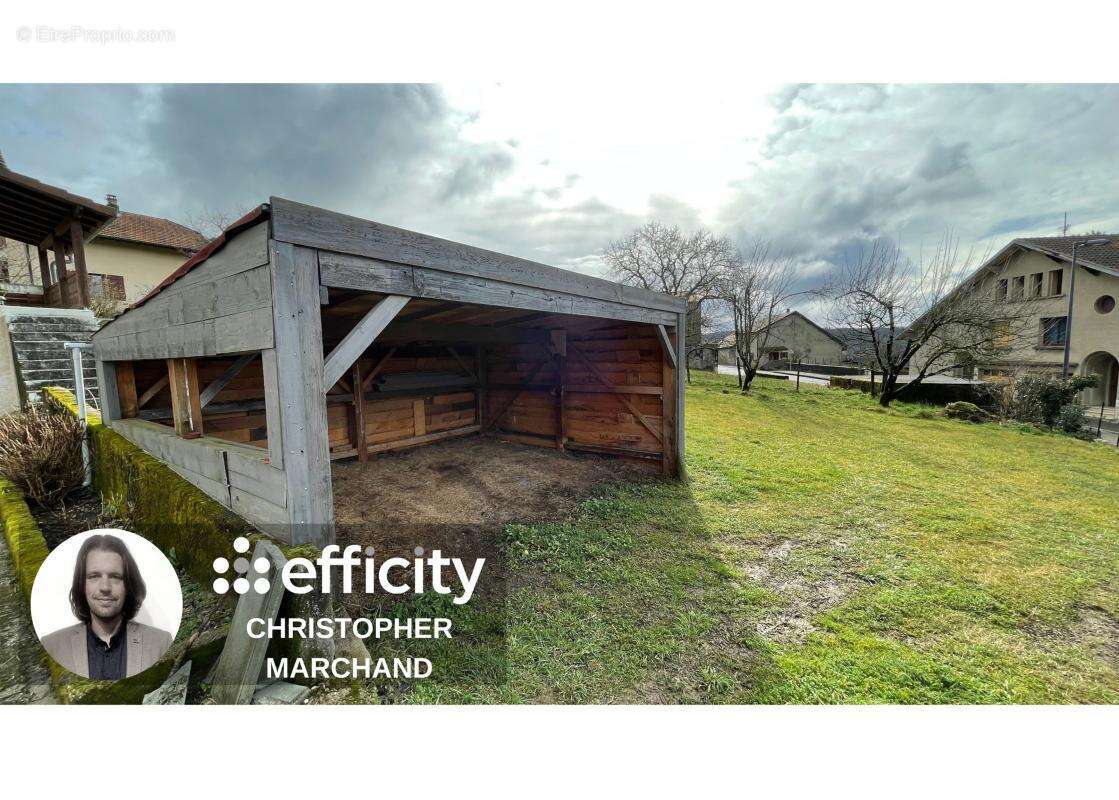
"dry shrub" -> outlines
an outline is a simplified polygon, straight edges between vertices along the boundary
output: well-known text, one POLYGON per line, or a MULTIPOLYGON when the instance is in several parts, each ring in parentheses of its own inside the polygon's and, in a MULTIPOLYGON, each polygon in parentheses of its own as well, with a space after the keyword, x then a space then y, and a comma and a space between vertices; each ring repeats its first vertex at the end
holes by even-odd
POLYGON ((41 505, 53 504, 83 484, 84 475, 81 448, 85 424, 71 414, 49 411, 41 406, 32 406, 27 410, 0 417, 0 476, 12 481, 28 497, 41 505))

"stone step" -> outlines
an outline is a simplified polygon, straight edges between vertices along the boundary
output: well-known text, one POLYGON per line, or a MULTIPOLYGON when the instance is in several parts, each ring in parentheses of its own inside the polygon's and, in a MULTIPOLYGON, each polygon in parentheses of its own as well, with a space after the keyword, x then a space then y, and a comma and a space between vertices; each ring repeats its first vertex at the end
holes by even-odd
POLYGON ((72 320, 44 321, 40 319, 31 319, 21 320, 9 320, 9 329, 15 331, 38 330, 80 330, 92 332, 99 330, 99 326, 86 324, 79 321, 72 320))

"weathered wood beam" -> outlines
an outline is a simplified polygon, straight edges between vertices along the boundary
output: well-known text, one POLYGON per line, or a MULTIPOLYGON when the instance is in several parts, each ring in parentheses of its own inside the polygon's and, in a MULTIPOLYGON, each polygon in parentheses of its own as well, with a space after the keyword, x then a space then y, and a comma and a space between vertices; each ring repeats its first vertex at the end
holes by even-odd
POLYGON ((335 541, 333 497, 325 397, 326 390, 336 379, 324 386, 321 316, 319 305, 318 255, 316 251, 270 240, 270 264, 273 292, 272 312, 275 335, 275 362, 270 378, 276 383, 283 450, 282 462, 286 481, 288 521, 292 544, 311 543, 321 546, 335 541))
POLYGON ((668 360, 673 370, 678 368, 676 357, 675 346, 671 341, 666 327, 662 324, 655 325, 658 337, 664 352, 665 358, 668 360))
MULTIPOLYGON (((356 289, 390 295, 399 295, 492 307, 648 323, 675 324, 675 314, 670 310, 617 299, 609 300, 578 293, 573 286, 566 291, 541 288, 524 284, 524 275, 514 270, 494 273, 491 277, 465 276, 457 268, 433 269, 323 251, 320 257, 320 279, 323 284, 336 288, 356 289)), ((673 308, 678 303, 677 299, 661 295, 673 308)))
POLYGON ((135 380, 134 369, 132 362, 116 362, 115 369, 115 381, 121 418, 132 418, 136 416, 139 408, 138 404, 137 391, 135 380))
POLYGON ((196 360, 191 358, 167 359, 168 375, 172 401, 172 417, 176 434, 185 438, 194 438, 203 434, 196 360))
POLYGON ((161 377, 150 387, 139 396, 137 403, 137 409, 142 408, 164 388, 169 384, 169 378, 166 374, 161 377))
MULTIPOLYGON (((657 440, 663 444, 663 433, 646 420, 643 414, 629 398, 626 394, 618 393, 619 398, 640 424, 648 430, 657 440)), ((598 380, 605 386, 612 387, 605 377, 594 363, 589 360, 575 344, 569 342, 568 349, 573 352, 583 361, 594 376, 598 380)))
POLYGON ((566 419, 565 406, 566 402, 565 379, 567 346, 566 339, 566 330, 554 330, 550 332, 556 368, 555 403, 555 432, 556 448, 561 451, 565 449, 566 433, 566 419))
POLYGON ((368 461, 368 445, 366 433, 365 412, 365 401, 364 392, 361 388, 364 384, 360 359, 353 364, 352 381, 353 386, 359 388, 354 394, 354 425, 355 431, 354 444, 360 462, 368 461))
POLYGON ((386 353, 368 373, 364 377, 361 386, 363 391, 368 389, 375 377, 383 370, 398 348, 393 345, 386 353))
POLYGON ((205 408, 248 364, 256 358, 257 353, 250 353, 238 357, 220 376, 213 381, 202 391, 200 399, 200 407, 205 408))
POLYGON ((664 348, 665 356, 662 360, 662 383, 663 393, 661 399, 662 433, 662 473, 668 476, 674 476, 677 471, 677 459, 675 446, 676 404, 675 382, 678 378, 679 372, 676 366, 675 356, 676 352, 674 343, 666 330, 658 326, 664 348), (672 357, 671 362, 668 357, 670 353, 672 357))
POLYGON ((410 298, 397 295, 390 295, 373 307, 342 340, 326 359, 323 368, 323 383, 326 388, 332 387, 384 330, 403 307, 409 302, 410 298))
POLYGON ((442 323, 394 323, 387 326, 379 341, 406 343, 421 341, 464 343, 514 344, 531 343, 542 344, 546 342, 548 334, 544 331, 532 330, 500 329, 464 324, 442 323))
POLYGON ((70 244, 74 259, 74 263, 78 284, 78 296, 81 307, 88 308, 90 304, 90 287, 84 248, 83 228, 80 222, 72 220, 69 227, 70 244))
POLYGON ((49 268, 49 259, 47 249, 40 245, 37 248, 38 260, 42 284, 44 291, 52 284, 49 268))

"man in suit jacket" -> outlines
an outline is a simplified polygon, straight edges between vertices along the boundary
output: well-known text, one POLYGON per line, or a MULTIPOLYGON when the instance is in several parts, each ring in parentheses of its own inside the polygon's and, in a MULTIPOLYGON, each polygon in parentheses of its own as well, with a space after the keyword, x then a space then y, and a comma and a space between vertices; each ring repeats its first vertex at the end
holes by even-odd
POLYGON ((121 538, 107 534, 99 534, 87 538, 78 552, 69 596, 71 608, 79 623, 49 634, 41 640, 44 648, 52 658, 69 671, 87 678, 113 680, 132 676, 153 666, 171 645, 172 637, 169 632, 137 622, 134 618, 146 598, 146 586, 134 559, 121 538))

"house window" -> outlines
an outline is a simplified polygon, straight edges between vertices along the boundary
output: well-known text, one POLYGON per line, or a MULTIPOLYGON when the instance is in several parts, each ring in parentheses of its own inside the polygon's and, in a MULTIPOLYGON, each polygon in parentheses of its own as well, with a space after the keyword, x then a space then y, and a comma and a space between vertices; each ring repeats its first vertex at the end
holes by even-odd
POLYGON ((1056 296, 1062 294, 1063 290, 1063 269, 1049 271, 1049 296, 1056 296))
POLYGON ((999 279, 996 290, 996 300, 999 302, 1005 302, 1007 299, 1008 287, 1008 283, 1007 279, 999 279))
POLYGON ((992 326, 992 344, 995 349, 1003 350, 1011 347, 1013 342, 1012 340, 1010 324, 1008 321, 995 321, 992 326))
POLYGON ((1012 279, 1011 296, 1011 300, 1018 301, 1025 299, 1025 276, 1017 276, 1012 279))
POLYGON ((1032 298, 1040 298, 1043 294, 1043 284, 1044 274, 1040 272, 1031 274, 1030 287, 1030 292, 1029 296, 1032 298))
POLYGON ((1063 347, 1066 341, 1067 321, 1067 317, 1041 318, 1041 347, 1063 347))
POLYGON ((1104 314, 1110 313, 1116 307, 1116 301, 1114 297, 1110 295, 1103 295, 1098 297, 1094 304, 1094 307, 1097 313, 1104 314))

